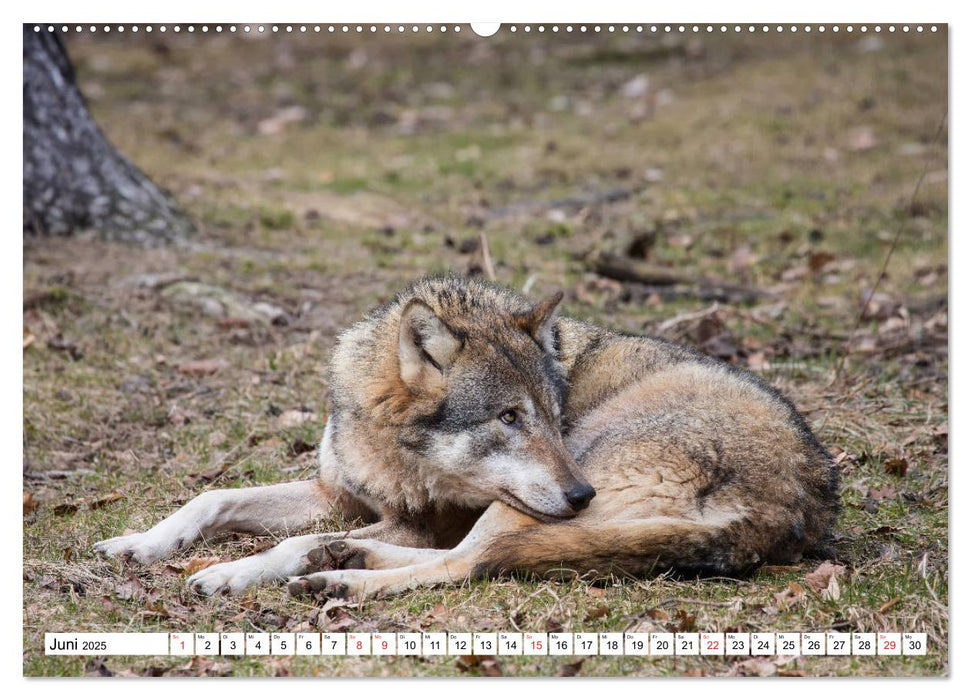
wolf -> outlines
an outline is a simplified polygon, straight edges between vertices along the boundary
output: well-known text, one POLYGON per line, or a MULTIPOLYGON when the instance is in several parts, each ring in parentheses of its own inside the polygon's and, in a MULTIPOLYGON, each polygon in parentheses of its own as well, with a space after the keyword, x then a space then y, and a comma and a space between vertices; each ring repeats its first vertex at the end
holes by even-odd
POLYGON ((291 594, 340 597, 389 595, 418 587, 513 573, 555 575, 565 572, 643 577, 671 572, 692 576, 741 575, 764 563, 789 563, 828 552, 838 508, 838 469, 791 401, 756 375, 673 343, 616 332, 557 314, 562 294, 537 302, 494 284, 456 276, 421 278, 340 335, 328 370, 332 406, 319 449, 319 475, 310 481, 205 492, 147 531, 96 543, 98 553, 148 564, 206 538, 230 531, 285 534, 333 515, 362 522, 355 530, 288 537, 264 553, 207 567, 188 578, 188 587, 201 594, 233 594, 255 585, 287 580, 291 594))

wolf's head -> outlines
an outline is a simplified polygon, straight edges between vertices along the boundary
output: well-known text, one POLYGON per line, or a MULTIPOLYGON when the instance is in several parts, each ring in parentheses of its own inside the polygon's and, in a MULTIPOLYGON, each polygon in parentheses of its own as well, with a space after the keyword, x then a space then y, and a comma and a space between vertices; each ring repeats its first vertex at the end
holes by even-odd
POLYGON ((562 293, 531 306, 512 294, 493 296, 497 290, 483 286, 477 298, 474 289, 446 289, 432 297, 413 297, 401 306, 397 348, 400 379, 424 410, 403 427, 401 445, 418 455, 423 477, 433 498, 454 501, 464 499, 467 505, 481 506, 498 499, 543 521, 571 517, 587 506, 596 492, 581 476, 577 465, 565 446, 560 431, 560 415, 566 392, 564 373, 556 358, 554 320, 562 293))

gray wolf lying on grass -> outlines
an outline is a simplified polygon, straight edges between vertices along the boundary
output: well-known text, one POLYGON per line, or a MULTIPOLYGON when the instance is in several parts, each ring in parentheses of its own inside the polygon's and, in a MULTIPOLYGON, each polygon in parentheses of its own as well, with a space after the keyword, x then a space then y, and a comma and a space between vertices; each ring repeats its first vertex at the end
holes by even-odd
POLYGON ((754 375, 681 347, 649 338, 629 336, 556 315, 561 294, 536 304, 513 292, 485 283, 452 276, 419 280, 341 335, 330 367, 332 409, 319 451, 320 475, 312 481, 205 492, 148 531, 97 542, 97 552, 149 564, 199 540, 229 531, 287 533, 334 513, 371 523, 353 531, 288 537, 266 552, 200 570, 187 583, 201 594, 238 593, 250 586, 289 579, 290 592, 335 596, 386 595, 417 587, 513 572, 544 574, 567 570, 641 576, 673 570, 697 575, 735 575, 765 562, 786 563, 825 549, 837 512, 837 471, 791 402, 754 375))

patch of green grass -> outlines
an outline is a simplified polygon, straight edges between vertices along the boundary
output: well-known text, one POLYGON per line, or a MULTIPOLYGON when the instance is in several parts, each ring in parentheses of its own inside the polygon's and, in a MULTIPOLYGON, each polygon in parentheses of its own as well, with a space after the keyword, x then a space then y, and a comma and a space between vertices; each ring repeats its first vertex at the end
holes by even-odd
POLYGON ((296 222, 296 218, 291 210, 279 208, 262 207, 259 212, 259 220, 262 226, 268 229, 275 230, 283 230, 293 228, 296 222))

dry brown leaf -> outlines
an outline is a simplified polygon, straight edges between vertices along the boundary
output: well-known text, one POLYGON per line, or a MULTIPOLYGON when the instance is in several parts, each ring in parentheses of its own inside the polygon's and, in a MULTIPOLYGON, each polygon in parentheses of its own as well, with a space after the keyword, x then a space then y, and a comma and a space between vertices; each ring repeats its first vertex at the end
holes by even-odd
POLYGON ((193 557, 184 564, 182 568, 184 574, 190 576, 223 560, 219 557, 193 557))
POLYGON ((298 427, 307 423, 315 423, 319 420, 317 414, 311 412, 299 410, 286 410, 277 419, 277 428, 284 429, 298 427))
POLYGON ((115 674, 108 668, 103 659, 97 658, 85 661, 84 671, 84 675, 88 677, 110 677, 115 674))
POLYGON ((747 357, 747 364, 750 370, 763 371, 770 369, 771 365, 767 360, 764 352, 759 351, 751 354, 747 357))
POLYGON ((806 594, 805 588, 796 582, 790 582, 788 586, 778 593, 774 594, 774 598, 779 607, 783 609, 787 609, 795 603, 804 598, 806 594))
POLYGON ((146 596, 146 590, 140 581, 135 578, 131 578, 115 587, 115 592, 118 598, 125 600, 143 600, 146 596))
POLYGON ((84 500, 77 500, 75 501, 58 504, 53 507, 53 511, 55 515, 66 515, 76 513, 83 501, 84 500))
POLYGON ((228 470, 229 464, 223 463, 213 469, 203 472, 189 475, 189 479, 194 483, 199 484, 204 484, 213 481, 228 470))
POLYGON ((94 510, 99 509, 109 504, 125 498, 124 495, 116 491, 113 491, 108 494, 90 502, 88 506, 89 510, 94 510))
POLYGON ((846 567, 841 565, 835 564, 829 561, 823 561, 813 572, 806 574, 805 581, 812 590, 818 593, 822 593, 828 589, 835 580, 845 572, 846 567))
POLYGON ((800 567, 796 565, 764 565, 758 570, 761 572, 767 574, 784 574, 799 571, 800 567))
POLYGON ((173 601, 162 602, 160 607, 164 617, 184 623, 189 623, 193 616, 192 611, 187 607, 173 601))
POLYGON ((601 618, 606 617, 610 611, 607 605, 601 604, 591 609, 586 615, 584 619, 588 622, 601 618))
POLYGON ((890 485, 888 485, 877 489, 870 489, 867 494, 868 498, 878 502, 893 499, 897 497, 897 489, 890 485))
POLYGON ((814 274, 820 273, 826 265, 836 259, 834 255, 824 252, 814 252, 810 254, 808 266, 810 271, 814 274))
POLYGON ((670 615, 665 611, 657 608, 653 608, 648 610, 643 613, 648 617, 659 622, 665 622, 670 619, 670 615))
POLYGON ((32 492, 23 492, 23 515, 27 515, 36 509, 39 503, 32 492))
POLYGON ((351 615, 342 607, 334 610, 330 621, 326 624, 325 631, 332 632, 340 632, 354 627, 358 624, 358 620, 351 615))
POLYGON ((561 677, 572 677, 577 675, 583 664, 584 660, 581 658, 572 663, 564 664, 560 666, 556 673, 556 676, 561 677))
POLYGON ((886 612, 901 602, 902 598, 898 596, 885 603, 878 608, 878 613, 884 613, 886 612))
POLYGON ((181 363, 177 368, 179 372, 188 376, 204 376, 214 374, 229 366, 228 361, 221 359, 210 359, 208 360, 198 360, 181 363))
POLYGON ((739 675, 764 677, 775 676, 778 670, 776 665, 768 659, 756 657, 737 664, 736 669, 739 675))
POLYGON ((437 603, 426 615, 436 621, 447 620, 449 615, 448 607, 441 603, 437 603))
POLYGON ((852 129, 847 136, 847 145, 850 151, 862 151, 874 148, 878 143, 873 128, 868 126, 863 126, 852 129))
POLYGON ((888 459, 884 463, 884 470, 886 473, 896 477, 902 477, 906 475, 908 468, 908 461, 905 457, 888 459))
POLYGON ((688 614, 684 609, 678 609, 674 615, 675 619, 673 625, 669 625, 670 631, 681 632, 688 632, 696 630, 696 616, 688 614))
POLYGON ((220 329, 226 330, 248 328, 251 324, 249 319, 237 317, 227 317, 219 320, 217 323, 220 329))
POLYGON ((479 668, 482 676, 491 677, 499 677, 503 676, 502 667, 498 659, 493 656, 488 657, 480 657, 479 668))

